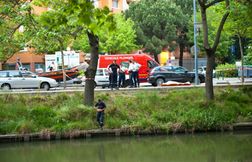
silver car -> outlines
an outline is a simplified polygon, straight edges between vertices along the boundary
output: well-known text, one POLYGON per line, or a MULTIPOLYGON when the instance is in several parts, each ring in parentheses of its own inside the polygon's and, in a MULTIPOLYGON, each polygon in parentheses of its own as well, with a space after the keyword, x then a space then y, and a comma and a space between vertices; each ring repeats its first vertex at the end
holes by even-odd
POLYGON ((39 77, 35 74, 29 71, 10 70, 5 70, 7 71, 0 71, 0 86, 2 90, 6 90, 22 88, 28 88, 26 89, 36 88, 45 90, 49 90, 50 88, 57 87, 58 85, 58 83, 54 79, 43 77, 39 77))

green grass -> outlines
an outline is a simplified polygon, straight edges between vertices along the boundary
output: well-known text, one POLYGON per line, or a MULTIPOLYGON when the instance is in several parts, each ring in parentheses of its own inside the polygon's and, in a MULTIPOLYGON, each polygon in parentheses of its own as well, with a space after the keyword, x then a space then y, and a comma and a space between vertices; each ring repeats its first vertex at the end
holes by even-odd
MULTIPOLYGON (((246 87, 239 89, 233 89, 230 87, 227 88, 215 89, 215 100, 212 102, 206 102, 204 89, 180 89, 165 91, 155 91, 123 92, 119 91, 109 92, 96 92, 96 100, 99 98, 103 99, 107 105, 105 120, 105 128, 125 128, 133 130, 140 130, 138 129, 151 130, 160 129, 169 131, 181 128, 194 130, 197 129, 203 130, 216 129, 220 129, 230 124, 237 122, 252 121, 252 87, 246 87)), ((62 93, 63 94, 43 95, 13 95, 9 94, 0 96, 0 134, 19 133, 46 132, 67 132, 77 130, 84 130, 97 128, 96 117, 96 110, 92 107, 83 106, 83 93, 74 93, 70 94, 62 93)))

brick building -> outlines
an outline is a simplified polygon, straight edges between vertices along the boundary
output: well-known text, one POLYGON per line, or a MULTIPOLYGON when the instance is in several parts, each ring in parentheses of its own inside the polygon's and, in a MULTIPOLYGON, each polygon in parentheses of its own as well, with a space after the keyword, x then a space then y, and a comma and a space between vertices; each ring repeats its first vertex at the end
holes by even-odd
MULTIPOLYGON (((26 49, 16 53, 2 65, 2 62, 0 65, 0 70, 3 69, 16 69, 16 62, 18 57, 21 61, 24 67, 25 67, 31 71, 35 72, 35 70, 41 68, 45 70, 45 54, 36 54, 35 55, 34 50, 30 49, 26 50, 26 49)), ((127 9, 128 9, 128 3, 132 1, 132 0, 122 0, 94 0, 94 5, 97 7, 102 8, 106 6, 113 12, 121 12, 127 9)), ((46 11, 50 10, 50 8, 44 7, 33 6, 32 14, 33 13, 37 15, 38 15, 46 11)), ((80 62, 83 62, 84 59, 83 54, 80 54, 80 62)), ((23 27, 20 27, 19 31, 22 32, 24 31, 23 27)), ((29 1, 31 0, 26 0, 29 1)))
POLYGON ((45 59, 44 54, 36 54, 33 49, 28 49, 19 52, 15 54, 5 63, 3 68, 7 70, 13 70, 17 69, 16 64, 18 58, 19 58, 25 68, 29 69, 31 71, 35 72, 35 69, 39 69, 40 68, 44 69, 45 67, 44 68, 45 59))

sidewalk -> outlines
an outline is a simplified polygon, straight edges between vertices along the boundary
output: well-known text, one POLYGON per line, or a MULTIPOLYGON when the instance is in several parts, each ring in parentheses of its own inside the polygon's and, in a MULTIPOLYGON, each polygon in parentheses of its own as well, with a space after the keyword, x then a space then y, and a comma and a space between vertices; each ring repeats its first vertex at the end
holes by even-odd
MULTIPOLYGON (((213 78, 213 84, 238 84, 242 83, 241 80, 241 78, 236 78, 238 77, 234 78, 224 78, 226 77, 222 78, 221 77, 219 78, 213 78)), ((252 83, 252 78, 244 78, 244 83, 252 83)))

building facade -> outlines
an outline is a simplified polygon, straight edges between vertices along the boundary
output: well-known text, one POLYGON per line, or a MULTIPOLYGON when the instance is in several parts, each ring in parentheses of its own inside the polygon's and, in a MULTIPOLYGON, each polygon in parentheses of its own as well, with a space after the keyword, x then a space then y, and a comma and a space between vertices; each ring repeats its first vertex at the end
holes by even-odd
MULTIPOLYGON (((0 67, 0 71, 2 69, 7 69, 11 70, 16 69, 16 63, 17 59, 20 59, 24 67, 28 69, 33 72, 36 72, 36 69, 41 69, 46 70, 45 63, 45 54, 36 54, 33 49, 27 48, 25 48, 25 49, 16 53, 2 65, 1 63, 0 67)), ((94 0, 94 5, 99 8, 107 7, 109 8, 111 12, 118 13, 128 9, 128 4, 127 0, 94 0)), ((44 12, 45 12, 51 9, 46 7, 32 6, 33 10, 32 11, 33 14, 39 15, 44 12)), ((83 62, 84 58, 82 53, 80 57, 80 62, 83 62)), ((24 30, 22 26, 21 26, 19 30, 19 32, 23 32, 24 30)))

